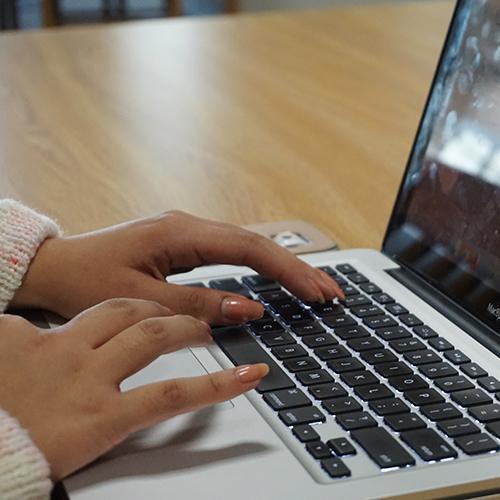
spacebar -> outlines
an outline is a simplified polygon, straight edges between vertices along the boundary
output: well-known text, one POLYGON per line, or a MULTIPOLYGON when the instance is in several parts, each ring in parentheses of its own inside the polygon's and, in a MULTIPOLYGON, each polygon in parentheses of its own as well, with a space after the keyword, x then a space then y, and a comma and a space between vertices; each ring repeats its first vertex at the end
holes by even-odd
POLYGON ((263 392, 294 387, 294 383, 248 332, 242 327, 232 327, 213 332, 214 340, 235 365, 259 363, 266 363, 270 369, 269 373, 260 383, 257 387, 258 392, 263 392))

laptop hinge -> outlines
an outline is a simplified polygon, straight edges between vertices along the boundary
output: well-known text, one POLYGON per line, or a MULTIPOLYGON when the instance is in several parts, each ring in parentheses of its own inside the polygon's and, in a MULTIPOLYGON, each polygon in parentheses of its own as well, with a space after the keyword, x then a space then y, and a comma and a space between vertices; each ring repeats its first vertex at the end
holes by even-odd
POLYGON ((481 344, 496 355, 500 357, 500 345, 494 338, 498 336, 495 331, 480 321, 447 297, 441 292, 428 284, 421 278, 409 270, 402 268, 386 270, 387 273, 405 286, 459 327, 481 344))

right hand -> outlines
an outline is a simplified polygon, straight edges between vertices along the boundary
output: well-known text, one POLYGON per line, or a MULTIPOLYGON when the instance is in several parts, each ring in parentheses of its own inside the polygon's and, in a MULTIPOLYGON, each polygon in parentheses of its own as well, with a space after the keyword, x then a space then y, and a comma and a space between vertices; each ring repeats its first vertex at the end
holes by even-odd
POLYGON ((123 392, 118 387, 123 380, 147 365, 162 354, 172 352, 190 346, 207 345, 211 340, 210 327, 205 323, 189 316, 173 315, 170 310, 154 302, 134 299, 111 299, 82 313, 66 324, 52 330, 41 330, 18 316, 0 315, 0 397, 0 406, 19 421, 45 456, 51 468, 51 479, 58 480, 87 464, 119 443, 132 433, 174 416, 233 398, 257 386, 269 370, 265 364, 242 366, 198 377, 175 379, 154 383, 123 392))

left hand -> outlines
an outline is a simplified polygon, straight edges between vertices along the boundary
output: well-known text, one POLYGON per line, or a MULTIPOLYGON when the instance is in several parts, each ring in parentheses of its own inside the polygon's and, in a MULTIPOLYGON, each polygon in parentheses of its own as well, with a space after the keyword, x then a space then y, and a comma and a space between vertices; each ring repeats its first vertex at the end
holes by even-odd
POLYGON ((156 301, 179 314, 187 314, 212 324, 239 323, 259 318, 264 311, 260 304, 233 293, 172 284, 165 281, 165 276, 202 265, 219 263, 249 266, 262 275, 278 281, 291 292, 307 302, 324 301, 343 296, 341 289, 327 274, 306 264, 288 251, 262 236, 233 225, 215 222, 195 217, 182 212, 172 211, 161 215, 129 222, 77 236, 48 239, 41 245, 29 268, 22 285, 11 303, 11 307, 35 307, 51 310, 65 317, 72 317, 87 308, 110 298, 121 297, 138 298, 156 301))

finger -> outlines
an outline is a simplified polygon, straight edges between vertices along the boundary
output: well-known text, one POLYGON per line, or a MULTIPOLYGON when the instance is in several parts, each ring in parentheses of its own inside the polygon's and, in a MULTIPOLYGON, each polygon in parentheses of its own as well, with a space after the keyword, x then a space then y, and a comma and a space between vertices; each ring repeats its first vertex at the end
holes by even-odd
POLYGON ((181 349, 188 346, 194 346, 207 345, 212 339, 208 324, 189 316, 176 315, 169 317, 151 317, 143 320, 128 328, 115 336, 98 349, 98 364, 104 368, 107 375, 115 382, 119 382, 146 366, 163 354, 181 349))
POLYGON ((165 304, 180 314, 188 314, 213 325, 230 324, 239 324, 261 318, 264 312, 263 306, 259 303, 239 295, 227 292, 186 286, 167 283, 145 277, 145 283, 144 288, 150 291, 158 302, 165 304))
POLYGON ((63 330, 71 328, 72 336, 76 336, 81 338, 93 348, 96 348, 103 344, 120 332, 133 325, 147 318, 154 317, 170 316, 174 314, 170 309, 156 302, 138 299, 119 298, 107 300, 80 313, 70 321, 58 329, 63 330))
POLYGON ((270 371, 266 364, 257 364, 255 365, 246 365, 197 377, 176 379, 152 384, 137 388, 123 393, 122 400, 123 408, 121 422, 127 432, 133 432, 180 414, 192 411, 230 399, 256 387, 262 378, 270 371))
POLYGON ((299 259, 295 255, 263 236, 230 224, 216 223, 195 217, 187 216, 185 234, 174 243, 171 253, 173 257, 172 267, 193 267, 204 264, 217 263, 249 266, 264 276, 278 281, 294 294, 307 301, 322 301, 344 296, 342 292, 331 277, 299 259))

